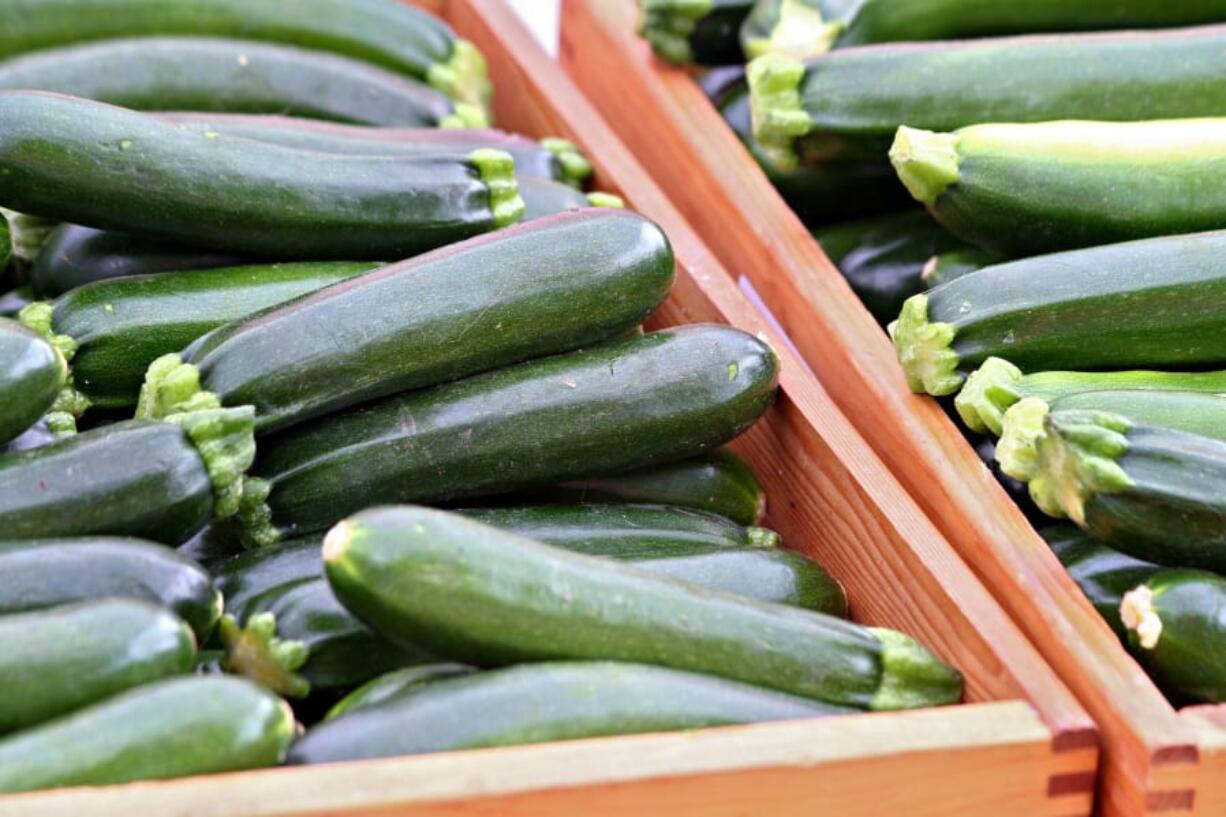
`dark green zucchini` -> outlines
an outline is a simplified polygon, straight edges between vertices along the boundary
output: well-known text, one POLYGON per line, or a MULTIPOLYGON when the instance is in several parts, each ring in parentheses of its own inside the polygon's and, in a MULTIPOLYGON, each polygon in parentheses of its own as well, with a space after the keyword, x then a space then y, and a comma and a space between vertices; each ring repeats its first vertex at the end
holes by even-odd
POLYGON ((391 506, 360 512, 334 527, 324 540, 323 553, 327 578, 343 604, 376 630, 395 641, 420 644, 444 657, 485 666, 556 659, 606 659, 649 663, 724 677, 838 705, 880 710, 951 703, 961 698, 962 677, 913 640, 899 632, 865 628, 812 611, 761 602, 666 578, 632 566, 558 549, 446 512, 411 506, 391 506))
POLYGON ((253 414, 249 407, 178 414, 164 422, 133 420, 108 425, 28 451, 4 454, 0 459, 0 529, 9 540, 84 535, 116 535, 140 537, 173 544, 184 541, 214 516, 223 517, 234 513, 243 482, 243 473, 254 457, 253 414))
POLYGON ((331 720, 341 715, 382 705, 424 684, 474 673, 476 668, 456 663, 436 663, 403 668, 383 674, 349 693, 328 710, 324 720, 331 720))
POLYGON ((796 166, 782 169, 775 165, 753 135, 749 87, 741 67, 739 80, 725 80, 728 84, 718 92, 717 107, 721 115, 768 177, 774 187, 803 221, 809 225, 843 220, 896 210, 909 205, 907 192, 885 159, 885 154, 874 158, 831 161, 803 157, 796 166))
POLYGON ((282 700, 246 679, 215 676, 197 676, 166 680, 141 686, 46 724, 22 731, 0 741, 0 791, 9 792, 70 786, 109 785, 144 779, 162 779, 266 767, 280 763, 296 729, 291 711, 282 700))
POLYGON ((1160 687, 1179 702, 1226 703, 1226 578, 1202 571, 1181 569, 1156 572, 1125 594, 1118 612, 1128 633, 1129 647, 1160 687))
POLYGON ((323 571, 321 554, 322 536, 309 536, 280 543, 274 546, 247 550, 217 563, 212 569, 218 589, 223 593, 228 610, 243 611, 255 599, 270 589, 322 577, 323 571))
POLYGON ((1226 441, 1226 394, 1186 391, 1121 390, 1079 392, 1054 399, 1049 403, 1039 398, 1027 398, 1014 405, 1004 416, 1003 432, 997 447, 997 458, 1006 474, 1027 482, 1033 477, 1038 461, 1037 447, 1044 434, 1044 419, 1052 411, 1083 410, 1105 411, 1121 415, 1136 423, 1184 431, 1226 441))
POLYGON ((895 318, 907 298, 926 289, 922 276, 926 264, 932 256, 966 245, 938 224, 925 212, 907 211, 883 216, 826 226, 814 231, 813 235, 829 258, 839 269, 855 293, 878 321, 884 325, 895 318))
POLYGON ((257 472, 263 481, 252 482, 244 501, 243 522, 247 540, 257 543, 273 542, 283 533, 294 535, 326 529, 344 515, 373 504, 402 501, 441 501, 508 492, 595 474, 612 473, 683 459, 721 445, 747 429, 773 403, 779 362, 767 345, 745 332, 720 326, 693 325, 656 332, 584 351, 535 360, 465 380, 400 395, 333 415, 263 440, 257 472))
POLYGON ((44 298, 53 298, 86 284, 105 279, 164 272, 236 266, 245 263, 243 256, 184 247, 167 242, 70 224, 61 224, 49 236, 30 266, 29 273, 30 284, 36 294, 44 298))
POLYGON ((489 525, 511 531, 521 536, 573 551, 597 555, 634 557, 669 553, 672 549, 751 546, 776 547, 781 543, 778 533, 761 528, 746 528, 717 515, 694 510, 660 505, 619 504, 554 504, 529 506, 461 509, 456 512, 489 525))
POLYGON ((174 613, 146 602, 127 599, 105 599, 49 609, 0 616, 0 686, 6 693, 0 697, 0 733, 28 727, 65 714, 135 686, 189 671, 194 663, 196 643, 191 631, 174 613))
POLYGON ((1022 4, 989 0, 759 0, 740 31, 743 48, 750 57, 777 51, 805 59, 817 56, 831 49, 884 42, 946 40, 1028 33, 1181 26, 1220 22, 1226 18, 1226 4, 1218 0, 1199 0, 1166 4, 1143 0, 1034 0, 1022 4))
POLYGON ((454 102, 445 95, 413 80, 363 62, 323 52, 240 39, 177 37, 139 37, 95 42, 45 50, 0 62, 0 89, 23 89, 59 93, 144 111, 185 110, 204 112, 273 113, 376 126, 419 127, 447 126, 482 127, 487 123, 482 107, 454 102))
POLYGON ((473 103, 484 103, 490 93, 484 58, 471 43, 458 38, 444 22, 428 12, 409 5, 378 0, 296 0, 292 11, 278 0, 212 0, 202 3, 184 3, 179 0, 14 0, 0 36, 0 57, 5 58, 31 51, 89 41, 141 35, 197 35, 215 37, 239 37, 324 50, 380 65, 426 82, 454 98, 473 103))
POLYGON ((223 325, 374 269, 375 262, 301 262, 295 263, 209 269, 127 277, 95 282, 68 292, 54 302, 26 308, 20 317, 29 327, 47 332, 70 362, 73 386, 89 406, 107 409, 126 408, 136 404, 146 370, 160 356, 179 351, 204 334, 223 325))
POLYGON ((900 126, 944 132, 983 122, 1025 123, 1069 119, 1128 121, 1226 115, 1226 98, 1220 78, 1226 70, 1226 25, 1169 32, 1139 32, 1017 37, 964 42, 889 45, 836 51, 806 63, 781 54, 767 54, 753 61, 748 68, 756 137, 772 162, 785 169, 795 165, 799 156, 883 156, 900 126))
POLYGON ((209 575, 200 565, 162 545, 136 539, 117 537, 90 537, 0 542, 0 574, 6 578, 0 585, 0 615, 107 597, 131 598, 157 604, 172 610, 189 625, 201 642, 210 634, 222 612, 222 597, 209 575))
POLYGON ((1226 272, 1219 263, 1226 246, 1226 231, 1151 239, 1048 255, 989 267, 910 298, 890 330, 911 390, 937 395, 951 394, 963 384, 965 373, 991 357, 1005 358, 1024 371, 1158 367, 1205 367, 1226 362, 1226 311, 1218 307, 1226 292, 1226 272))
POLYGON ((545 217, 572 210, 594 207, 624 208, 624 204, 619 197, 598 193, 586 194, 574 187, 563 183, 541 178, 520 178, 518 182, 519 192, 525 204, 525 208, 522 218, 524 222, 545 217))
POLYGON ((16 322, 6 318, 0 318, 0 444, 6 443, 22 434, 52 408, 67 380, 67 366, 64 356, 35 332, 16 322))
POLYGON ((766 495, 751 467, 740 457, 729 449, 719 449, 698 457, 605 476, 596 476, 564 482, 528 493, 535 501, 561 503, 645 503, 697 509, 725 517, 741 525, 752 526, 761 522, 767 506, 766 495))
POLYGON ((846 709, 741 683, 673 669, 629 663, 575 661, 539 663, 429 682, 408 690, 387 701, 340 715, 311 729, 291 747, 286 763, 304 764, 515 745, 613 735, 686 730, 723 725, 828 716, 845 713, 846 709))
POLYGON ((553 179, 579 187, 592 175, 592 166, 576 145, 564 139, 548 138, 537 142, 519 135, 491 129, 427 128, 396 128, 349 125, 304 118, 269 115, 176 113, 159 113, 157 117, 202 132, 252 139, 288 147, 348 155, 380 155, 465 154, 480 148, 492 148, 508 153, 514 160, 519 178, 534 177, 553 179))
POLYGON ((921 279, 924 289, 930 289, 944 283, 955 280, 985 267, 1005 262, 1007 259, 994 252, 971 247, 951 250, 935 255, 926 262, 921 273, 921 279))
POLYGON ((900 127, 890 155, 900 177, 911 192, 946 228, 972 244, 1013 257, 1226 227, 1226 197, 1215 183, 1218 158, 1226 148, 1226 118, 1121 123, 1073 121, 1015 125, 978 125, 943 134, 900 127))
POLYGON ((739 40, 740 26, 753 6, 753 0, 639 0, 640 17, 637 28, 640 36, 647 40, 656 54, 662 58, 678 64, 723 65, 740 62, 744 59, 739 40))
POLYGON ((230 324, 198 340, 181 355, 169 355, 151 364, 136 416, 159 417, 203 402, 256 406, 256 428, 263 433, 382 396, 452 380, 538 356, 557 353, 609 338, 641 323, 666 298, 674 276, 673 254, 664 233, 647 219, 629 212, 595 209, 541 219, 381 269, 230 324))
POLYGON ((342 157, 230 137, 208 137, 139 113, 83 100, 32 92, 0 91, 0 119, 11 124, 0 133, 0 171, 6 179, 1 203, 48 218, 236 252, 290 259, 397 259, 515 222, 524 209, 514 181, 513 160, 505 153, 484 149, 462 156, 382 157, 342 157))
POLYGON ((1082 531, 1072 524, 1058 524, 1041 528, 1039 532, 1090 602, 1121 639, 1126 639, 1127 633, 1120 615, 1120 605, 1126 593, 1163 569, 1157 565, 1129 556, 1092 540, 1082 531))
POLYGON ((1135 557, 1165 565, 1226 572, 1226 442, 1172 429, 1136 424, 1117 414, 1084 410, 1049 413, 1038 446, 1038 466, 1029 488, 1042 510, 1054 516, 1068 516, 1093 538, 1135 557))

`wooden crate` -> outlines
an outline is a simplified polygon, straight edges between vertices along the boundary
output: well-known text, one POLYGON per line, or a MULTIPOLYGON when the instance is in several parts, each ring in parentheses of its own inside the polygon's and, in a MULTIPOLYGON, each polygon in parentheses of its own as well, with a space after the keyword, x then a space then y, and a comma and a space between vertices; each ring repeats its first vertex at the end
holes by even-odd
POLYGON ((292 815, 451 815, 741 817, 752 814, 793 817, 830 813, 856 817, 894 813, 923 817, 993 813, 994 817, 1077 817, 1090 814, 1098 738, 1091 720, 795 357, 743 297, 721 266, 576 89, 538 48, 500 0, 454 0, 432 4, 487 54, 496 86, 497 119, 504 127, 536 136, 562 135, 577 141, 595 162, 600 188, 618 193, 665 227, 679 259, 677 285, 657 324, 716 320, 764 334, 779 349, 783 367, 781 397, 766 419, 737 444, 765 482, 771 498, 769 523, 782 532, 788 545, 819 557, 846 584, 856 619, 908 631, 963 670, 968 680, 968 703, 956 707, 596 740, 262 771, 115 787, 33 793, 0 798, 0 815, 122 817, 138 814, 204 817, 288 817, 292 815))
POLYGON ((656 59, 634 33, 633 0, 565 0, 560 59, 590 99, 724 265, 744 277, 762 297, 837 404, 1027 634, 1091 713, 1102 730, 1104 755, 1099 802, 1104 815, 1223 815, 1226 807, 1226 706, 1175 711, 1122 647, 935 402, 908 392, 890 342, 686 73, 656 59))

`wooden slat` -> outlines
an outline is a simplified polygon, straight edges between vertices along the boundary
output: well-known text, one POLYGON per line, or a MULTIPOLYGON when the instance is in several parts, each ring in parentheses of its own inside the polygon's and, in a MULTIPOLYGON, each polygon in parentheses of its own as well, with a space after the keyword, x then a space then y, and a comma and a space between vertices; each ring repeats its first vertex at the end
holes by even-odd
POLYGON ((501 817, 742 817, 751 813, 790 817, 819 814, 871 817, 890 812, 918 817, 992 813, 995 817, 1056 817, 1089 813, 1089 794, 1056 798, 1051 809, 1036 812, 1033 793, 1051 759, 1047 729, 1028 706, 1015 702, 913 712, 848 717, 620 738, 283 769, 91 790, 81 789, 13 796, 0 800, 0 817, 134 817, 317 817, 342 814, 357 817, 458 817, 462 815, 497 815, 501 817))
MULTIPOLYGON (((910 492, 1077 693, 1104 730, 1116 793, 1151 791, 1157 767, 1195 764, 1197 739, 1130 658, 935 402, 909 394, 887 338, 685 72, 653 59, 646 45, 633 36, 633 2, 565 0, 560 53, 563 63, 723 263, 751 279, 830 393, 910 492)), ((1109 813, 1140 814, 1131 809, 1109 813)))

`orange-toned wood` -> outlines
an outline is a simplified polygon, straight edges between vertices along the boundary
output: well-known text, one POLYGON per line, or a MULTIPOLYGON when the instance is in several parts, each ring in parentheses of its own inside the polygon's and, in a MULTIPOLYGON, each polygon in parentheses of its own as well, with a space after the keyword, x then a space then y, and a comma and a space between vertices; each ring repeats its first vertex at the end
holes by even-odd
POLYGON ((1106 753, 1102 792, 1104 814, 1226 813, 1203 810, 1210 789, 1220 777, 1199 751, 1205 732, 1178 716, 1120 645, 934 401, 909 394, 887 338, 685 72, 656 60, 632 32, 635 13, 631 0, 565 0, 560 58, 576 80, 725 266, 751 281, 831 395, 946 536, 1039 647, 1101 725, 1106 753))
POLYGON ((667 229, 678 256, 678 283, 655 323, 719 321, 760 333, 778 348, 783 368, 780 399, 761 424, 738 442, 772 497, 768 522, 782 533, 788 546, 816 555, 847 585, 855 619, 909 631, 966 673, 969 704, 941 709, 586 741, 257 772, 89 790, 36 793, 0 798, 0 817, 78 814, 96 817, 142 814, 214 817, 303 817, 307 815, 560 817, 568 815, 667 817, 735 817, 760 814, 787 817, 835 812, 846 817, 873 817, 890 812, 916 817, 987 814, 997 817, 1084 817, 1090 813, 1098 751, 1095 727, 1080 706, 800 362, 749 303, 679 213, 555 64, 548 61, 501 0, 451 0, 444 5, 449 22, 486 53, 496 88, 496 114, 502 126, 534 136, 559 135, 575 140, 593 158, 600 188, 616 192, 667 229))

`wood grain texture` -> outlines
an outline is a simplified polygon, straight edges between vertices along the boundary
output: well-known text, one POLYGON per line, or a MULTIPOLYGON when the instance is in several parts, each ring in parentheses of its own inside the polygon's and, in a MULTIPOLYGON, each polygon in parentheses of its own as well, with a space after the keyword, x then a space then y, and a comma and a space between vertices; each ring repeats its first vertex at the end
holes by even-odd
POLYGON ((900 480, 1073 689, 1102 727, 1108 758, 1103 777, 1104 814, 1129 816, 1189 809, 1196 800, 1188 786, 1197 762, 1197 733, 1180 719, 1125 651, 934 401, 909 394, 887 338, 685 72, 656 61, 645 44, 633 36, 634 5, 626 0, 564 0, 560 59, 724 265, 751 280, 831 395, 900 480))
POLYGON ((1054 674, 825 393, 814 377, 747 301, 723 267, 582 96, 546 58, 501 0, 452 0, 441 4, 457 33, 476 42, 489 59, 499 125, 534 136, 559 135, 575 140, 595 160, 599 187, 622 194, 631 205, 658 221, 672 239, 679 262, 676 290, 654 320, 657 325, 699 321, 727 322, 763 335, 779 350, 783 368, 781 398, 762 423, 737 443, 765 482, 771 501, 768 520, 784 534, 788 546, 816 555, 847 585, 856 619, 909 631, 967 673, 969 704, 948 708, 554 744, 244 773, 106 788, 46 792, 0 798, 0 817, 179 815, 186 817, 295 817, 338 815, 426 817, 573 817, 741 817, 766 813, 776 817, 837 813, 846 817, 872 817, 891 812, 916 817, 991 814, 995 817, 1083 817, 1090 813, 1098 749, 1094 725, 1054 674))

